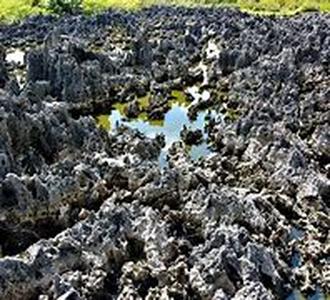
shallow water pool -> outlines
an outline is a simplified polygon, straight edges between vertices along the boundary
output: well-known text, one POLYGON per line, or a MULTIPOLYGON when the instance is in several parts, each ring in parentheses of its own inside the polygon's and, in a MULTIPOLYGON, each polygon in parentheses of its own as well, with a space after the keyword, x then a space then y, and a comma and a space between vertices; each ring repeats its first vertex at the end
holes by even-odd
MULTIPOLYGON (((188 104, 179 96, 172 101, 171 102, 171 108, 165 115, 164 119, 160 120, 149 120, 146 113, 142 113, 135 119, 127 119, 125 115, 125 105, 121 104, 115 104, 109 115, 102 115, 97 117, 97 121, 100 126, 109 131, 120 125, 125 125, 131 128, 136 129, 148 137, 153 138, 158 134, 163 134, 165 137, 165 145, 159 158, 159 163, 161 167, 166 166, 166 157, 168 150, 174 142, 177 142, 181 140, 180 133, 184 126, 194 130, 201 129, 204 136, 203 141, 199 145, 185 146, 187 153, 193 161, 213 153, 207 142, 207 134, 204 129, 208 116, 215 113, 211 111, 202 111, 198 113, 196 120, 190 120, 188 116, 188 104)), ((145 97, 140 99, 141 107, 146 106, 147 102, 145 97)), ((173 93, 174 95, 178 95, 178 93, 173 93)))

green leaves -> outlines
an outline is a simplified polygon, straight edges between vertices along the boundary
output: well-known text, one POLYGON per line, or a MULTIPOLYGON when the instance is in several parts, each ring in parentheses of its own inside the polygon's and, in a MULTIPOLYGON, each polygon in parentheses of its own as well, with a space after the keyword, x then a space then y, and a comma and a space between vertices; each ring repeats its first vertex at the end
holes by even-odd
POLYGON ((58 14, 67 13, 73 14, 81 11, 82 9, 82 0, 49 0, 47 5, 47 9, 54 13, 58 14))
POLYGON ((298 12, 309 11, 314 11, 318 10, 326 12, 330 12, 330 0, 125 0, 37 0, 0 0, 0 21, 10 22, 19 20, 28 16, 37 14, 54 13, 58 14, 67 13, 72 14, 83 11, 90 14, 102 11, 111 7, 113 8, 136 9, 141 8, 155 4, 173 4, 189 6, 194 5, 206 5, 233 6, 252 13, 290 15, 298 12))

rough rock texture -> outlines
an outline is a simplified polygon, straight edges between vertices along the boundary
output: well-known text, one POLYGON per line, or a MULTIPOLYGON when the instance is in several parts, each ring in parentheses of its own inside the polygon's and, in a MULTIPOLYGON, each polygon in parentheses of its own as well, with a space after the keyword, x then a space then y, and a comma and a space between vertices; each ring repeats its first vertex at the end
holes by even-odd
POLYGON ((111 11, 95 16, 34 17, 15 25, 1 25, 0 30, 0 130, 0 287, 0 299, 283 299, 295 288, 307 294, 319 287, 326 296, 330 288, 329 270, 330 128, 330 15, 313 13, 286 18, 252 16, 233 10, 198 8, 193 9, 156 7, 133 13, 111 11), (97 126, 94 117, 97 112, 109 112, 114 102, 128 102, 127 115, 134 118, 142 111, 137 98, 151 95, 145 110, 149 119, 160 119, 170 108, 171 91, 184 90, 190 102, 189 115, 194 119, 200 110, 213 109, 205 128, 215 153, 196 162, 191 162, 183 144, 197 144, 203 136, 203 132, 182 128, 182 142, 174 143, 168 150, 168 166, 162 170, 157 162, 165 143, 162 134, 150 139, 137 131, 121 126, 107 132, 97 126), (18 86, 17 66, 4 60, 10 46, 26 50, 24 85, 18 86))
POLYGON ((185 126, 184 127, 180 134, 183 141, 188 145, 192 145, 201 143, 203 139, 203 134, 202 130, 199 129, 195 130, 191 130, 185 126))

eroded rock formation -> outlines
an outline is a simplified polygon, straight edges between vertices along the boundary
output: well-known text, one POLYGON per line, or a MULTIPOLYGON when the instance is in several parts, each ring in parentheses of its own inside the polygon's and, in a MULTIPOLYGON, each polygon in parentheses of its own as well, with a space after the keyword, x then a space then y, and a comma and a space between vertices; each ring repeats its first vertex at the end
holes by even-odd
POLYGON ((33 17, 19 24, 2 26, 0 40, 4 45, 0 50, 0 248, 0 299, 284 299, 294 288, 309 294, 318 286, 326 296, 330 289, 329 273, 330 125, 330 72, 330 17, 326 14, 311 13, 288 18, 254 16, 227 9, 155 7, 138 12, 108 12, 95 16, 33 17), (205 128, 210 145, 215 149, 213 154, 195 162, 190 160, 183 146, 198 143, 204 134, 198 130, 182 129, 182 142, 174 143, 168 150, 168 165, 162 170, 157 161, 167 138, 161 135, 150 138, 125 126, 113 126, 109 133, 98 127, 94 118, 96 112, 109 112, 116 101, 128 103, 127 117, 136 117, 142 110, 137 98, 150 94, 145 112, 151 120, 163 117, 169 108, 173 90, 184 90, 190 102, 189 114, 193 119, 200 110, 213 109, 205 128), (9 47, 25 47, 24 85, 18 86, 15 70, 19 67, 5 60, 9 47))

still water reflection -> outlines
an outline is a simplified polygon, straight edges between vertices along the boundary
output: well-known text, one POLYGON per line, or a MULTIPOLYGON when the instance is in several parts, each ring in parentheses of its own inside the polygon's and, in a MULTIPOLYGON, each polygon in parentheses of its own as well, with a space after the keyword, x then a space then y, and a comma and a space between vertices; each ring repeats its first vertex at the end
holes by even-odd
MULTIPOLYGON (((184 97, 182 92, 174 91, 172 95, 174 99, 171 103, 171 108, 165 115, 164 120, 150 120, 145 112, 141 113, 136 119, 127 119, 125 115, 125 104, 115 104, 109 115, 102 115, 97 117, 98 124, 109 131, 122 124, 134 129, 137 129, 148 137, 153 138, 158 134, 164 134, 166 145, 160 157, 159 162, 162 167, 166 164, 166 154, 171 145, 175 142, 181 140, 180 133, 184 126, 185 126, 194 130, 201 129, 204 133, 204 140, 200 145, 186 146, 187 152, 192 160, 196 160, 200 158, 208 155, 212 152, 206 141, 207 135, 204 129, 207 117, 212 112, 208 111, 202 111, 198 113, 196 120, 190 120, 188 116, 188 104, 184 97)), ((145 108, 148 104, 148 98, 145 97, 140 99, 139 98, 140 108, 145 108)))

